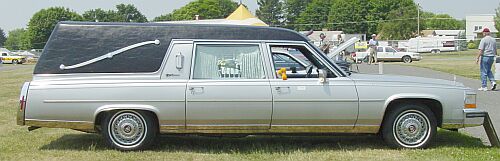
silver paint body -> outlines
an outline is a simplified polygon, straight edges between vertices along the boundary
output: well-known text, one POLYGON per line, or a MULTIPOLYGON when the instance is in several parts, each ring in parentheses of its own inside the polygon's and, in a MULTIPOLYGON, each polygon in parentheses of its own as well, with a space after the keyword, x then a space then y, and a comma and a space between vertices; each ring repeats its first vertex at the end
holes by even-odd
POLYGON ((26 121, 37 121, 94 124, 97 115, 101 112, 118 109, 137 109, 150 111, 156 113, 162 132, 201 132, 215 130, 219 133, 256 132, 256 133, 277 132, 297 133, 306 132, 350 132, 377 133, 383 119, 385 110, 391 101, 404 98, 412 99, 416 98, 435 99, 443 105, 443 128, 457 128, 481 125, 482 119, 466 120, 464 110, 464 96, 469 89, 458 83, 450 81, 404 76, 374 75, 355 74, 348 76, 340 76, 342 72, 334 69, 335 64, 331 64, 321 58, 338 77, 328 79, 327 83, 320 83, 317 78, 290 79, 286 80, 276 79, 272 58, 269 49, 269 44, 289 44, 305 46, 315 54, 323 54, 315 52, 310 44, 305 42, 259 41, 177 40, 173 40, 168 50, 160 70, 153 73, 129 73, 65 74, 35 75, 29 85, 26 109, 24 115, 26 121), (264 79, 206 80, 191 79, 193 56, 197 44, 258 44, 261 48, 266 76, 264 79), (376 127, 369 130, 353 130, 358 127, 376 127))

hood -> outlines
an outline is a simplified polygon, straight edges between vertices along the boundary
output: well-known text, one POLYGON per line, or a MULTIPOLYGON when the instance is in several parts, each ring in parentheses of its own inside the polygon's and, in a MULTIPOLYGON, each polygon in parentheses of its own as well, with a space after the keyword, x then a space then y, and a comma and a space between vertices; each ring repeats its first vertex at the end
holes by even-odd
POLYGON ((350 76, 351 80, 352 79, 356 82, 363 82, 367 81, 372 82, 392 82, 400 84, 402 83, 407 84, 413 84, 421 86, 445 86, 454 87, 467 88, 462 83, 454 81, 438 79, 419 77, 410 76, 394 75, 389 75, 367 74, 357 74, 355 73, 350 76))
POLYGON ((359 38, 355 37, 352 38, 339 45, 331 51, 328 55, 328 57, 332 59, 342 51, 344 50, 355 43, 358 42, 359 38))

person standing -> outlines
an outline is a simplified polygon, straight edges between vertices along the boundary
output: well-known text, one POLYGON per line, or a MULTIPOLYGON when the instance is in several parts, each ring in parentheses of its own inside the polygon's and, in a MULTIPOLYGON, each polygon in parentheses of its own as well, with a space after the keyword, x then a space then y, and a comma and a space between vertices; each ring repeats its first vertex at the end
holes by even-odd
POLYGON ((378 41, 376 39, 377 34, 373 34, 371 35, 372 39, 370 39, 368 44, 369 50, 369 57, 368 64, 371 64, 373 61, 376 65, 377 61, 377 51, 378 41))
POLYGON ((496 90, 497 85, 494 78, 493 74, 491 70, 496 54, 497 56, 497 51, 496 42, 494 38, 490 36, 490 31, 488 28, 484 28, 482 33, 484 37, 481 39, 480 44, 478 48, 479 50, 476 61, 476 65, 480 63, 480 75, 482 83, 482 87, 477 90, 482 91, 487 91, 487 80, 488 78, 491 83, 491 90, 496 90))
POLYGON ((326 35, 323 33, 321 33, 320 36, 320 44, 319 46, 322 51, 326 54, 330 53, 329 52, 330 46, 330 44, 326 38, 326 35))

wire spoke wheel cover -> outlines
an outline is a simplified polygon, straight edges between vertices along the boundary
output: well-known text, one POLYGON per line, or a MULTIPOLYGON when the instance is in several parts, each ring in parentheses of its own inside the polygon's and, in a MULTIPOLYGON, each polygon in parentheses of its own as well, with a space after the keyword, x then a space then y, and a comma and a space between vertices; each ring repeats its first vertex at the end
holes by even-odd
POLYGON ((109 136, 114 143, 118 146, 126 148, 132 148, 139 145, 144 141, 147 130, 147 125, 145 120, 142 115, 134 111, 124 111, 115 114, 110 121, 108 127, 108 132, 109 136))
POLYGON ((425 143, 430 137, 431 133, 431 125, 428 117, 423 113, 419 111, 415 110, 408 110, 399 114, 394 122, 393 127, 393 134, 397 142, 402 145, 409 148, 414 147, 418 147, 425 143))

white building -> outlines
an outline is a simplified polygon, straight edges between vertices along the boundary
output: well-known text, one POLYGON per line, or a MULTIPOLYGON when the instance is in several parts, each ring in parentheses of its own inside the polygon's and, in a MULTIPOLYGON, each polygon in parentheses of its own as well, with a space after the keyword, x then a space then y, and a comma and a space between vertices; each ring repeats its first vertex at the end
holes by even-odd
MULTIPOLYGON (((490 14, 480 14, 478 15, 474 15, 466 16, 466 39, 469 40, 474 40, 482 37, 481 33, 484 28, 489 28, 492 33, 497 33, 498 31, 495 27, 494 16, 496 15, 490 14)), ((491 34, 494 35, 496 34, 491 34)))

